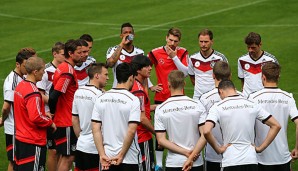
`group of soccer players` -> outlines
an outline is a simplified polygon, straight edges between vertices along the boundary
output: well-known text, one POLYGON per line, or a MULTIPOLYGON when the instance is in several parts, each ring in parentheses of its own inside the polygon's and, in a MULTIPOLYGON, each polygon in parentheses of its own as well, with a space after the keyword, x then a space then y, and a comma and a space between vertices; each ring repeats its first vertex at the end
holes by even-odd
POLYGON ((190 56, 185 48, 179 46, 182 34, 178 28, 170 28, 166 36, 166 44, 150 51, 146 57, 143 50, 133 45, 134 29, 130 23, 123 23, 120 32, 121 43, 108 49, 105 63, 98 63, 90 54, 93 44, 92 36, 85 34, 75 40, 70 40, 65 43, 57 42, 52 49, 53 60, 46 65, 32 48, 22 48, 16 56, 16 67, 6 78, 4 84, 4 100, 0 125, 4 124, 7 152, 9 163, 8 170, 44 170, 46 162, 48 171, 56 170, 68 171, 74 166, 76 171, 90 170, 144 170, 149 171, 165 169, 169 171, 183 170, 214 171, 266 170, 290 171, 290 162, 298 157, 298 112, 293 95, 278 88, 280 66, 274 56, 261 49, 262 43, 260 34, 252 32, 245 37, 248 53, 238 59, 238 77, 242 80, 243 92, 237 92, 231 78, 231 71, 226 57, 221 53, 213 49, 213 32, 207 29, 200 30, 198 37, 200 51, 190 56), (287 140, 287 126, 289 116, 296 125, 296 145, 292 152, 289 152, 287 140), (194 88, 193 99, 184 95, 185 78, 189 76, 194 88), (112 68, 113 76, 113 88, 109 91, 104 90, 108 80, 108 68, 112 68), (154 64, 157 80, 155 86, 150 80, 150 74, 154 64), (150 104, 149 91, 155 93, 154 104, 150 104), (168 149, 167 158, 163 167, 163 149, 168 149), (154 111, 154 125, 151 115, 154 111))

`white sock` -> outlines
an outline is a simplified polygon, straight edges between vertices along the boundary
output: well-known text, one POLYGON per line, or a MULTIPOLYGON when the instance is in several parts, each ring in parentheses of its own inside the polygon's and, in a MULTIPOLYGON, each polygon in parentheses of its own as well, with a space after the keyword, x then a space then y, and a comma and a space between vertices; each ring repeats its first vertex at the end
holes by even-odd
POLYGON ((163 151, 155 151, 156 159, 156 165, 160 166, 161 167, 162 167, 163 153, 163 151))

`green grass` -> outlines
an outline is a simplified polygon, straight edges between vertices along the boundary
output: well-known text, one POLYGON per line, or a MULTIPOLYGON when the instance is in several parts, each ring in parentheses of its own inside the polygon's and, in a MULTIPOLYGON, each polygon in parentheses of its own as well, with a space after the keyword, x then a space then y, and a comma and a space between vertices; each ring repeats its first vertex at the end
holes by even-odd
MULTIPOLYGON (((204 1, 193 0, 183 1, 176 0, 168 1, 164 0, 140 1, 135 0, 127 1, 104 0, 72 1, 45 0, 41 1, 34 0, 20 1, 2 0, 0 8, 0 48, 2 52, 0 56, 0 80, 1 90, 5 78, 15 65, 14 57, 20 48, 30 46, 36 49, 40 57, 44 58, 46 62, 51 61, 50 48, 57 41, 65 41, 69 39, 76 38, 85 33, 91 34, 95 40, 92 54, 99 62, 104 62, 106 52, 109 47, 120 43, 119 35, 120 31, 120 25, 125 22, 130 22, 135 26, 136 36, 134 44, 143 49, 147 54, 151 49, 165 44, 165 36, 168 29, 173 26, 178 27, 183 31, 181 46, 186 47, 191 55, 198 50, 197 34, 202 28, 210 28, 214 33, 214 48, 227 56, 232 68, 234 82, 240 90, 240 82, 237 78, 237 58, 246 52, 246 47, 242 40, 251 31, 261 33, 263 41, 263 49, 275 55, 278 59, 282 67, 282 73, 280 83, 281 88, 293 93, 295 98, 298 98, 298 90, 296 76, 298 59, 296 53, 298 36, 296 33, 298 25, 298 2, 293 0, 284 1, 274 0, 228 0, 222 1, 218 0, 204 1)), ((0 161, 0 170, 5 170, 7 165, 3 128, 0 128, 0 161)), ((295 133, 294 124, 290 123, 289 140, 290 150, 295 144, 295 133)), ((192 96, 193 89, 187 77, 186 95, 192 96)), ((293 170, 298 170, 298 164, 293 164, 293 170)), ((157 80, 152 73, 152 81, 157 80)), ((109 88, 112 83, 112 75, 111 77, 109 88)), ((3 91, 1 91, 0 96, 3 97, 3 91)), ((0 105, 4 102, 2 97, 0 105)))

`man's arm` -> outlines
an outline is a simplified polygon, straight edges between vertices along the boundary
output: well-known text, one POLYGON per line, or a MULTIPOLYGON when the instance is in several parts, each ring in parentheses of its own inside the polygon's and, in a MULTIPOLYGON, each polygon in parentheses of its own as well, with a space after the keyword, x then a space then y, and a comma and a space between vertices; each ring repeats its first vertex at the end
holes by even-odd
POLYGON ((76 114, 72 114, 72 121, 74 132, 77 138, 78 137, 79 137, 81 131, 82 131, 80 127, 80 123, 79 116, 76 114))
POLYGON ((96 121, 92 120, 92 130, 94 141, 100 157, 100 162, 102 166, 102 170, 108 170, 110 165, 110 159, 106 156, 103 144, 103 140, 101 128, 101 122, 96 121))
POLYGON ((131 122, 128 125, 128 129, 125 137, 123 143, 121 150, 118 155, 112 158, 111 157, 112 164, 117 165, 121 164, 127 152, 130 147, 135 136, 136 131, 138 124, 139 123, 131 122))
POLYGON ((298 119, 297 117, 294 121, 296 126, 296 141, 295 146, 291 153, 292 160, 293 159, 295 160, 298 159, 298 119))
POLYGON ((146 116, 145 111, 143 111, 141 112, 141 116, 140 120, 142 125, 153 134, 155 134, 154 128, 151 122, 146 116))
POLYGON ((205 146, 207 142, 204 136, 203 131, 203 125, 201 125, 200 127, 199 125, 200 137, 194 149, 190 155, 187 160, 183 165, 183 166, 182 170, 186 171, 191 169, 192 165, 193 165, 193 161, 195 161, 198 156, 205 146))
POLYGON ((270 128, 265 139, 262 144, 258 147, 255 147, 257 153, 259 153, 266 149, 274 139, 278 133, 281 128, 280 124, 277 121, 272 115, 269 119, 267 119, 264 123, 270 127, 270 128))
POLYGON ((48 106, 49 104, 50 112, 51 114, 55 114, 56 108, 56 107, 58 100, 59 97, 62 93, 60 91, 54 90, 50 93, 49 97, 48 106))
POLYGON ((175 153, 177 153, 183 155, 187 157, 191 154, 191 151, 181 147, 168 140, 166 137, 166 132, 162 131, 164 132, 156 132, 156 137, 159 145, 160 145, 165 148, 166 148, 171 151, 175 153))
MULTIPOLYGON (((174 51, 171 47, 167 46, 165 46, 165 48, 166 52, 173 61, 176 66, 178 69, 179 70, 183 72, 185 77, 188 75, 188 67, 183 64, 179 59, 177 55, 177 47, 174 51)), ((187 56, 186 57, 187 59, 187 56)))
POLYGON ((125 35, 122 39, 121 43, 119 45, 111 56, 109 57, 108 58, 106 62, 109 68, 110 67, 112 68, 119 59, 121 54, 121 51, 126 44, 130 42, 130 40, 127 40, 125 35))
POLYGON ((11 104, 10 102, 6 101, 4 101, 2 109, 2 117, 0 119, 0 127, 4 125, 4 122, 7 118, 10 112, 11 104))
POLYGON ((40 92, 42 96, 42 98, 45 104, 48 104, 49 97, 45 95, 45 90, 39 89, 40 92))
POLYGON ((215 125, 213 122, 214 121, 207 120, 205 124, 203 129, 203 133, 205 137, 205 138, 207 141, 218 154, 222 154, 227 148, 229 145, 229 144, 222 146, 221 147, 217 145, 217 142, 215 138, 212 133, 212 130, 215 125))

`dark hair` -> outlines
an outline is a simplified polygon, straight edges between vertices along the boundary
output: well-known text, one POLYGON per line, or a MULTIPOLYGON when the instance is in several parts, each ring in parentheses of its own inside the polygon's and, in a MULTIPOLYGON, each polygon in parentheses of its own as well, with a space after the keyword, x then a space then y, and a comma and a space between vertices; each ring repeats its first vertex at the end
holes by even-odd
POLYGON ((175 36, 179 38, 180 41, 182 34, 180 30, 180 29, 173 27, 171 28, 170 28, 167 34, 167 36, 171 35, 175 36))
POLYGON ((128 22, 127 23, 123 23, 121 26, 120 34, 121 33, 122 35, 122 29, 125 27, 131 27, 134 32, 133 26, 128 22))
POLYGON ((220 81, 221 80, 228 80, 230 78, 231 74, 231 70, 228 63, 223 61, 217 61, 214 66, 213 68, 213 72, 216 79, 220 81))
POLYGON ((255 45, 260 45, 261 41, 261 37, 260 34, 254 32, 250 32, 245 38, 245 43, 248 45, 257 44, 255 45))
POLYGON ((88 45, 87 41, 82 39, 78 39, 79 42, 80 40, 81 45, 87 47, 88 47, 88 45))
POLYGON ((203 36, 208 35, 210 38, 210 40, 213 40, 213 34, 211 30, 207 29, 204 29, 200 31, 198 35, 198 39, 200 36, 201 35, 205 35, 203 36))
POLYGON ((235 87, 232 81, 230 80, 224 80, 220 81, 220 82, 218 86, 218 89, 224 89, 222 90, 231 89, 235 89, 235 87))
POLYGON ((119 64, 116 68, 116 77, 117 81, 119 84, 127 82, 129 77, 133 75, 134 77, 136 74, 136 73, 131 66, 132 65, 130 65, 126 63, 123 63, 119 64))
POLYGON ((108 68, 105 63, 92 63, 87 70, 88 75, 90 79, 93 79, 95 74, 97 73, 101 73, 102 71, 103 66, 104 68, 108 69, 108 68))
POLYGON ((64 50, 65 48, 65 44, 61 42, 56 42, 52 48, 52 54, 54 52, 59 53, 60 50, 64 50))
POLYGON ((82 46, 83 46, 82 42, 84 42, 88 45, 86 42, 86 41, 78 39, 76 40, 70 39, 72 40, 68 40, 65 44, 65 50, 64 54, 65 52, 65 57, 67 58, 71 57, 69 56, 69 52, 73 52, 72 53, 76 50, 77 50, 77 47, 82 46))
POLYGON ((138 55, 134 57, 131 63, 132 66, 135 71, 141 70, 143 67, 147 67, 147 66, 151 65, 151 61, 150 60, 147 56, 142 55, 138 55))
POLYGON ((36 51, 32 48, 28 47, 29 48, 24 48, 20 49, 16 56, 16 62, 19 62, 17 63, 22 64, 24 60, 26 60, 31 57, 35 55, 36 55, 36 51))
POLYGON ((92 39, 91 35, 87 34, 84 34, 79 38, 88 42, 93 42, 93 37, 92 39))
POLYGON ((277 83, 280 75, 281 68, 279 64, 275 63, 270 61, 271 62, 266 62, 262 67, 262 74, 265 75, 266 79, 268 82, 272 82, 277 83))

